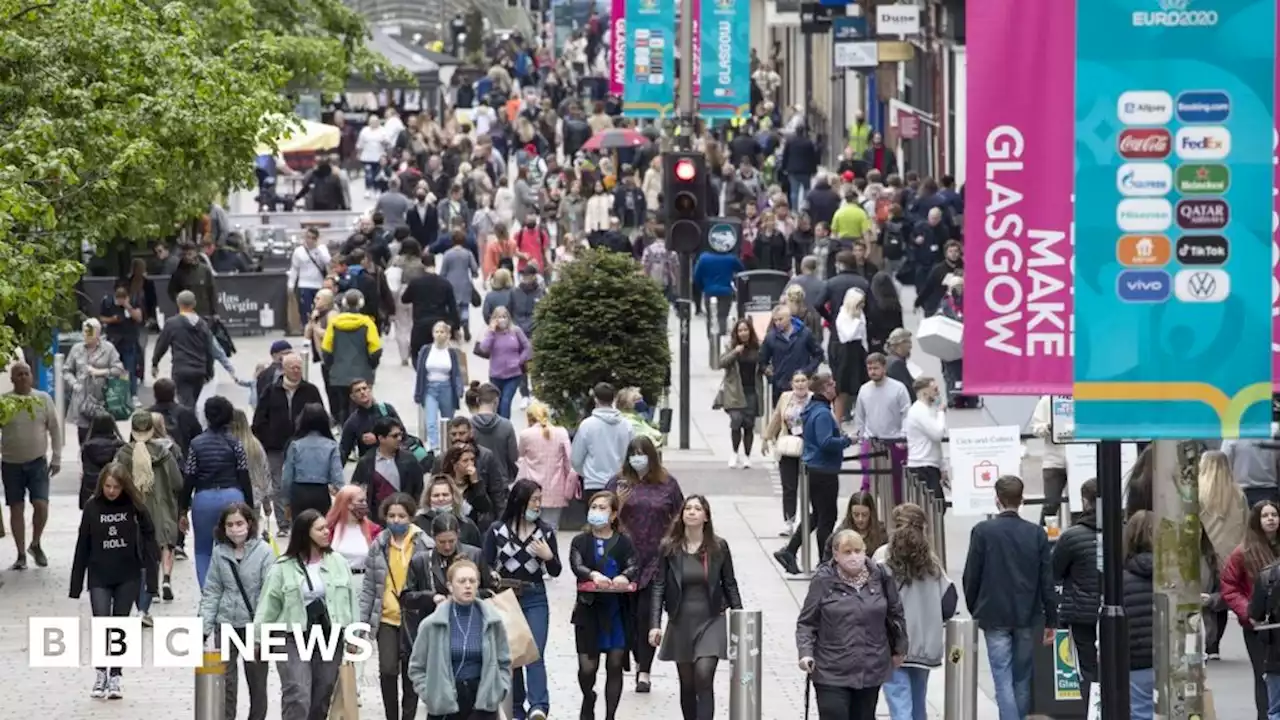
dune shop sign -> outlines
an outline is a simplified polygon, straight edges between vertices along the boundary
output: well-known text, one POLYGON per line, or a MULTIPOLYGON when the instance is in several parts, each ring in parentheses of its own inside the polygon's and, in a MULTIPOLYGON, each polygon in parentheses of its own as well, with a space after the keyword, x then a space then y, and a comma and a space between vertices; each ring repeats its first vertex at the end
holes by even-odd
MULTIPOLYGON (((258 335, 286 328, 288 301, 287 277, 285 272, 219 274, 215 281, 219 305, 218 315, 228 332, 236 336, 258 335)), ((96 309, 103 298, 112 292, 115 279, 108 277, 84 277, 83 290, 90 308, 96 309)), ((167 318, 177 314, 177 309, 168 293, 169 276, 150 276, 155 284, 160 314, 167 318)))

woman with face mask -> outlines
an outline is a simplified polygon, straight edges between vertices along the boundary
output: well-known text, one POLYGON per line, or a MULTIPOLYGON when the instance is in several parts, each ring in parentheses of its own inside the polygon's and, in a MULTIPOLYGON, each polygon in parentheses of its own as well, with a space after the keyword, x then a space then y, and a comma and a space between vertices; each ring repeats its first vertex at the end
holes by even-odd
POLYGON ((500 395, 497 410, 499 417, 510 419, 512 402, 525 373, 525 366, 532 357, 532 344, 523 331, 512 323, 509 310, 505 307, 499 307, 492 313, 489 328, 475 350, 477 356, 489 359, 489 378, 491 383, 499 389, 500 395))
POLYGON ((633 636, 631 645, 637 665, 636 693, 648 693, 651 689, 650 671, 655 651, 648 641, 652 596, 649 588, 659 572, 660 547, 666 531, 681 512, 685 500, 678 481, 667 472, 653 443, 648 438, 640 437, 632 440, 628 447, 627 458, 621 473, 605 487, 617 495, 619 503, 619 521, 634 548, 639 575, 627 576, 636 581, 638 589, 631 611, 633 636))
POLYGON ((622 690, 623 676, 634 637, 634 617, 630 609, 634 601, 632 578, 638 575, 637 557, 629 538, 618 530, 618 498, 613 492, 603 491, 592 496, 588 510, 588 528, 572 540, 569 565, 580 586, 572 617, 576 632, 579 683, 583 694, 581 717, 595 718, 596 695, 595 686, 601 655, 605 656, 606 673, 605 692, 606 720, 615 720, 622 690))
POLYGON ((526 667, 515 671, 513 686, 513 709, 516 720, 546 720, 551 707, 544 660, 550 619, 544 576, 558 577, 563 569, 558 554, 556 531, 540 519, 542 489, 534 482, 523 478, 513 485, 502 517, 483 536, 483 557, 487 566, 499 570, 501 588, 515 591, 539 652, 539 659, 526 667))
POLYGON ((883 567, 869 560, 863 539, 856 531, 845 529, 836 534, 832 542, 833 558, 819 566, 813 577, 797 622, 796 638, 800 669, 811 676, 820 720, 874 720, 881 687, 904 661, 908 648, 908 641, 903 606, 895 583, 883 567))
POLYGON ((412 720, 416 711, 418 698, 407 675, 409 642, 408 631, 401 605, 401 595, 406 586, 411 561, 415 556, 428 554, 432 543, 411 520, 417 508, 414 498, 403 493, 396 493, 384 500, 380 508, 380 515, 385 521, 386 530, 375 538, 368 552, 360 597, 359 618, 376 630, 379 664, 379 680, 387 720, 412 720), (398 697, 401 677, 404 677, 402 698, 398 697))
POLYGON ((458 541, 465 545, 479 548, 482 542, 480 533, 476 525, 469 518, 470 506, 455 486, 453 480, 447 475, 441 474, 433 476, 424 491, 414 523, 425 532, 434 535, 434 522, 436 518, 443 516, 453 517, 458 523, 458 541))
MULTIPOLYGON (((241 639, 245 639, 245 628, 253 622, 253 614, 267 576, 276 558, 270 546, 260 538, 257 512, 243 503, 234 503, 223 510, 214 531, 215 543, 212 562, 200 600, 199 615, 203 620, 205 639, 209 638, 223 627, 234 627, 241 639)), ((269 668, 267 663, 241 657, 250 701, 248 720, 264 720, 267 713, 267 683, 269 668)), ((225 720, 235 720, 238 695, 237 646, 230 642, 231 656, 226 668, 224 713, 225 720)), ((228 640, 216 638, 219 647, 228 647, 228 640)))

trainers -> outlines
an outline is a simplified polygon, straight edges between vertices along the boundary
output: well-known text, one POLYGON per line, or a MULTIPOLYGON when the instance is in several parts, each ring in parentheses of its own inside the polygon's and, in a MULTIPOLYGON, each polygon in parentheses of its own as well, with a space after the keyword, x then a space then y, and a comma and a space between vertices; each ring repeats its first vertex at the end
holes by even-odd
POLYGON ((751 469, 752 465, 750 458, 750 456, 746 456, 743 458, 742 467, 744 469, 751 469))
POLYGON ((141 618, 141 625, 145 628, 149 628, 153 627, 153 619, 150 613, 144 613, 141 618))
POLYGON ((539 709, 532 709, 528 715, 528 720, 547 720, 547 714, 545 710, 539 709))
POLYGON ((784 521, 784 528, 779 533, 779 537, 790 537, 794 531, 794 519, 788 519, 784 521))
POLYGON ((48 567, 48 562, 47 557, 40 546, 32 544, 28 549, 28 552, 35 563, 38 567, 48 567))
POLYGON ((731 469, 736 469, 740 467, 741 457, 739 453, 735 453, 730 459, 727 466, 731 469))
POLYGON ((171 602, 174 598, 174 593, 173 593, 170 580, 166 579, 162 584, 161 593, 162 600, 166 602, 171 602))
POLYGON ((184 561, 188 559, 187 552, 186 554, 185 549, 180 546, 173 548, 174 559, 184 561))
POLYGON ((529 397, 525 396, 521 396, 518 401, 518 405, 519 409, 524 410, 528 408, 531 401, 529 397))
POLYGON ((19 571, 26 570, 28 566, 25 556, 19 556, 14 563, 10 567, 11 570, 19 571))
POLYGON ((774 552, 773 557, 782 567, 787 574, 793 575, 797 575, 801 574, 801 570, 797 563, 796 557, 784 548, 774 552))
POLYGON ((289 534, 287 530, 282 528, 277 531, 276 536, 278 538, 286 538, 289 534))
POLYGON ((117 675, 114 675, 109 677, 107 684, 107 698, 113 700, 122 698, 123 696, 121 680, 121 676, 117 675))
POLYGON ((95 680, 91 692, 91 697, 100 699, 105 697, 107 692, 108 678, 106 670, 97 670, 95 680))

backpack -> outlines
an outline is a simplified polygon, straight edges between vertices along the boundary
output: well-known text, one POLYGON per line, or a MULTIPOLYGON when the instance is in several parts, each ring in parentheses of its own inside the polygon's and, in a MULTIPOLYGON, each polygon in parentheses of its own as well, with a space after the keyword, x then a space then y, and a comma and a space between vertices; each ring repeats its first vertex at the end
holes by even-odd
POLYGON ((874 210, 874 218, 876 222, 881 224, 889 220, 891 208, 893 204, 891 197, 887 197, 883 194, 876 199, 874 210))
MULTIPOLYGON (((412 455, 425 472, 430 472, 435 460, 434 453, 428 450, 422 441, 417 437, 409 433, 406 429, 401 440, 401 448, 412 455)), ((391 417, 392 415, 386 403, 378 402, 376 407, 379 417, 391 417)))

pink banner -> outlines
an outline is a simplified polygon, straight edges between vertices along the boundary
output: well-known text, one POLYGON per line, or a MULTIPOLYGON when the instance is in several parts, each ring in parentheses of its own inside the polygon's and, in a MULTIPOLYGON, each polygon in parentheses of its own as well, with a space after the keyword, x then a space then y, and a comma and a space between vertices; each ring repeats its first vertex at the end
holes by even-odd
MULTIPOLYGON (((1273 392, 1280 392, 1280 150, 1276 149, 1280 141, 1280 117, 1278 117, 1275 134, 1273 136, 1273 253, 1272 257, 1273 271, 1272 304, 1273 328, 1272 342, 1273 392)), ((1280 98, 1280 57, 1277 61, 1276 86, 1277 98, 1280 98)))
POLYGON ((1072 211, 1074 116, 1075 3, 1071 2, 1027 2, 1023 0, 986 0, 967 5, 969 37, 967 63, 967 180, 965 226, 966 286, 963 381, 965 394, 1019 395, 1071 393, 1073 384, 1072 211))
POLYGON ((701 0, 691 0, 693 19, 692 37, 693 63, 692 93, 694 98, 700 98, 701 88, 701 64, 702 60, 701 43, 701 0))
POLYGON ((626 0, 611 0, 610 22, 609 71, 609 93, 618 97, 622 97, 627 59, 625 20, 626 0))

